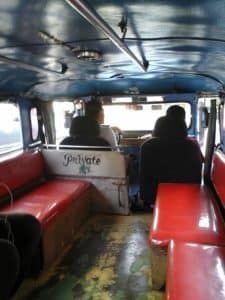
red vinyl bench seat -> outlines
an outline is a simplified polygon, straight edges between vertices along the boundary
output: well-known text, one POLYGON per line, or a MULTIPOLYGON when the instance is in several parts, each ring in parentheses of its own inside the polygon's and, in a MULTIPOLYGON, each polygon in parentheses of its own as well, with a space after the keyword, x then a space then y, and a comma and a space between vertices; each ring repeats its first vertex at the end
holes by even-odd
POLYGON ((196 184, 164 183, 159 185, 157 195, 152 224, 149 238, 152 269, 152 286, 157 289, 161 288, 165 283, 166 276, 167 254, 168 245, 171 240, 174 240, 204 244, 217 245, 225 245, 225 226, 220 212, 214 199, 213 195, 207 187, 196 184))
POLYGON ((88 192, 90 187, 90 183, 83 181, 79 180, 63 179, 52 179, 31 190, 31 191, 22 196, 17 199, 12 206, 9 204, 5 206, 1 209, 1 212, 6 213, 25 213, 33 215, 41 224, 44 230, 57 216, 61 214, 64 209, 74 201, 79 201, 79 199, 84 193, 88 192))
POLYGON ((191 243, 187 243, 179 241, 172 241, 170 244, 168 254, 168 262, 166 286, 166 300, 188 300, 192 299, 199 300, 225 300, 225 247, 191 243))
MULTIPOLYGON (((44 159, 40 151, 28 151, 26 152, 20 152, 12 155, 6 158, 4 156, 0 161, 0 181, 8 186, 12 192, 27 186, 32 183, 35 183, 43 178, 45 171, 45 164, 44 159)), ((8 195, 8 191, 2 186, 0 186, 0 197, 8 195)))
POLYGON ((173 239, 199 243, 203 243, 215 245, 225 245, 225 227, 219 210, 209 189, 204 186, 196 184, 164 183, 159 185, 153 221, 149 239, 150 245, 164 247, 168 246, 169 241, 173 239))
POLYGON ((40 151, 27 151, 0 161, 0 182, 4 183, 0 187, 0 197, 3 198, 8 195, 7 186, 15 196, 12 204, 3 202, 1 206, 0 213, 25 213, 33 215, 40 223, 42 227, 42 234, 44 267, 48 266, 53 263, 62 251, 63 247, 70 242, 77 229, 80 225, 87 217, 90 211, 90 200, 92 192, 92 186, 89 182, 70 178, 47 178, 45 170, 45 161, 40 151))
MULTIPOLYGON (((190 299, 203 300, 225 299, 225 224, 214 194, 209 187, 204 185, 190 184, 163 183, 159 185, 153 219, 153 222, 149 238, 152 269, 152 283, 155 288, 161 288, 165 283, 167 276, 167 299, 170 300, 190 299), (171 245, 167 256, 168 245, 171 245), (167 263, 168 265, 168 274, 166 275, 167 263)), ((213 154, 213 161, 211 171, 211 180, 219 200, 225 209, 225 154, 217 150, 213 154)))

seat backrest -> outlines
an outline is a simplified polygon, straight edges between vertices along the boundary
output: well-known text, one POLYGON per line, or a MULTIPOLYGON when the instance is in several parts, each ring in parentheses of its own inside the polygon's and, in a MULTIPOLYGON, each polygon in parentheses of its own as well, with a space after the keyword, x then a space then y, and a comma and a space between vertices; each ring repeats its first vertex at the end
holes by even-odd
POLYGON ((215 190, 223 206, 225 207, 225 154, 220 151, 215 151, 213 157, 211 173, 211 179, 215 190))
POLYGON ((69 147, 62 147, 65 146, 78 146, 75 148, 82 150, 89 150, 92 149, 87 147, 87 146, 99 148, 100 151, 110 151, 111 149, 109 143, 104 140, 100 137, 83 137, 79 136, 75 137, 71 136, 72 137, 66 137, 60 144, 60 149, 65 149, 69 147), (84 146, 86 147, 81 147, 84 146))
POLYGON ((28 152, 23 152, 16 155, 7 159, 0 161, 0 183, 2 183, 0 186, 0 197, 2 197, 9 194, 7 190, 7 186, 12 192, 17 189, 21 188, 27 184, 43 176, 45 167, 44 159, 41 152, 37 151, 26 151, 28 152))

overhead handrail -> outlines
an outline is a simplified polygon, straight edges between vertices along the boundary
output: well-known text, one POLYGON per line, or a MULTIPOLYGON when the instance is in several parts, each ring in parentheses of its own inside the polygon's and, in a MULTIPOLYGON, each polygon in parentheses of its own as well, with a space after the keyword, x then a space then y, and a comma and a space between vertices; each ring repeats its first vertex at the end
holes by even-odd
POLYGON ((97 12, 90 7, 88 5, 85 1, 81 0, 65 0, 68 4, 87 20, 90 23, 94 26, 96 26, 101 29, 104 33, 116 46, 118 48, 127 55, 128 55, 131 60, 140 67, 142 71, 146 72, 148 67, 148 63, 141 63, 140 61, 126 45, 114 31, 101 17, 97 12))
POLYGON ((68 67, 64 64, 60 63, 62 68, 61 72, 56 71, 54 70, 42 68, 25 62, 20 61, 16 59, 14 59, 1 55, 0 56, 0 61, 10 65, 17 66, 23 69, 29 70, 32 71, 50 74, 63 74, 66 72, 67 68, 68 67))

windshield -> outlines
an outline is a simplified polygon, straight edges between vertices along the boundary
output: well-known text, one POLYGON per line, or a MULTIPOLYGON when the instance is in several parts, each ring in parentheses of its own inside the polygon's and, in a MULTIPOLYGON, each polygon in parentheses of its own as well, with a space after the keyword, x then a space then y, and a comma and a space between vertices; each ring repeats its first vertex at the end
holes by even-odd
MULTIPOLYGON (((126 103, 121 104, 104 105, 103 108, 104 108, 105 124, 109 125, 113 127, 117 127, 124 131, 152 131, 154 127, 156 120, 160 117, 166 114, 166 109, 175 103, 159 103, 155 104, 149 103, 140 104, 126 103)), ((186 122, 188 128, 191 123, 191 107, 189 103, 183 102, 179 102, 175 104, 181 106, 185 109, 186 115, 186 122)))
MULTIPOLYGON (((109 125, 114 128, 118 128, 123 131, 130 131, 137 132, 139 131, 150 132, 153 130, 156 120, 160 117, 166 114, 166 110, 172 105, 176 104, 181 106, 185 109, 186 113, 186 123, 189 128, 191 121, 191 108, 190 104, 186 102, 166 103, 161 102, 159 103, 122 103, 115 103, 111 104, 103 105, 104 113, 104 124, 109 125)), ((84 113, 79 105, 80 103, 74 105, 74 102, 70 102, 66 101, 59 102, 55 101, 53 105, 55 117, 56 139, 58 144, 64 137, 69 135, 69 130, 71 118, 84 113)))

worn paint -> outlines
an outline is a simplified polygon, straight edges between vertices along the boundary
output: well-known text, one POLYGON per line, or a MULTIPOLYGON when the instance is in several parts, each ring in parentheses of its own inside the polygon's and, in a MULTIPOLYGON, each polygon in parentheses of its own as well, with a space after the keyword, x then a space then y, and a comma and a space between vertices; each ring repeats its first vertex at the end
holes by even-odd
MULTIPOLYGON (((94 216, 85 226, 78 237, 74 242, 70 249, 66 251, 60 261, 50 270, 44 274, 37 280, 33 281, 33 291, 28 293, 27 297, 17 295, 14 300, 42 300, 46 299, 51 300, 124 300, 162 300, 165 295, 161 292, 152 291, 150 286, 151 278, 149 255, 149 250, 147 241, 150 219, 150 215, 146 214, 140 214, 131 216, 94 216)), ((27 282, 26 287, 32 284, 27 282)))

